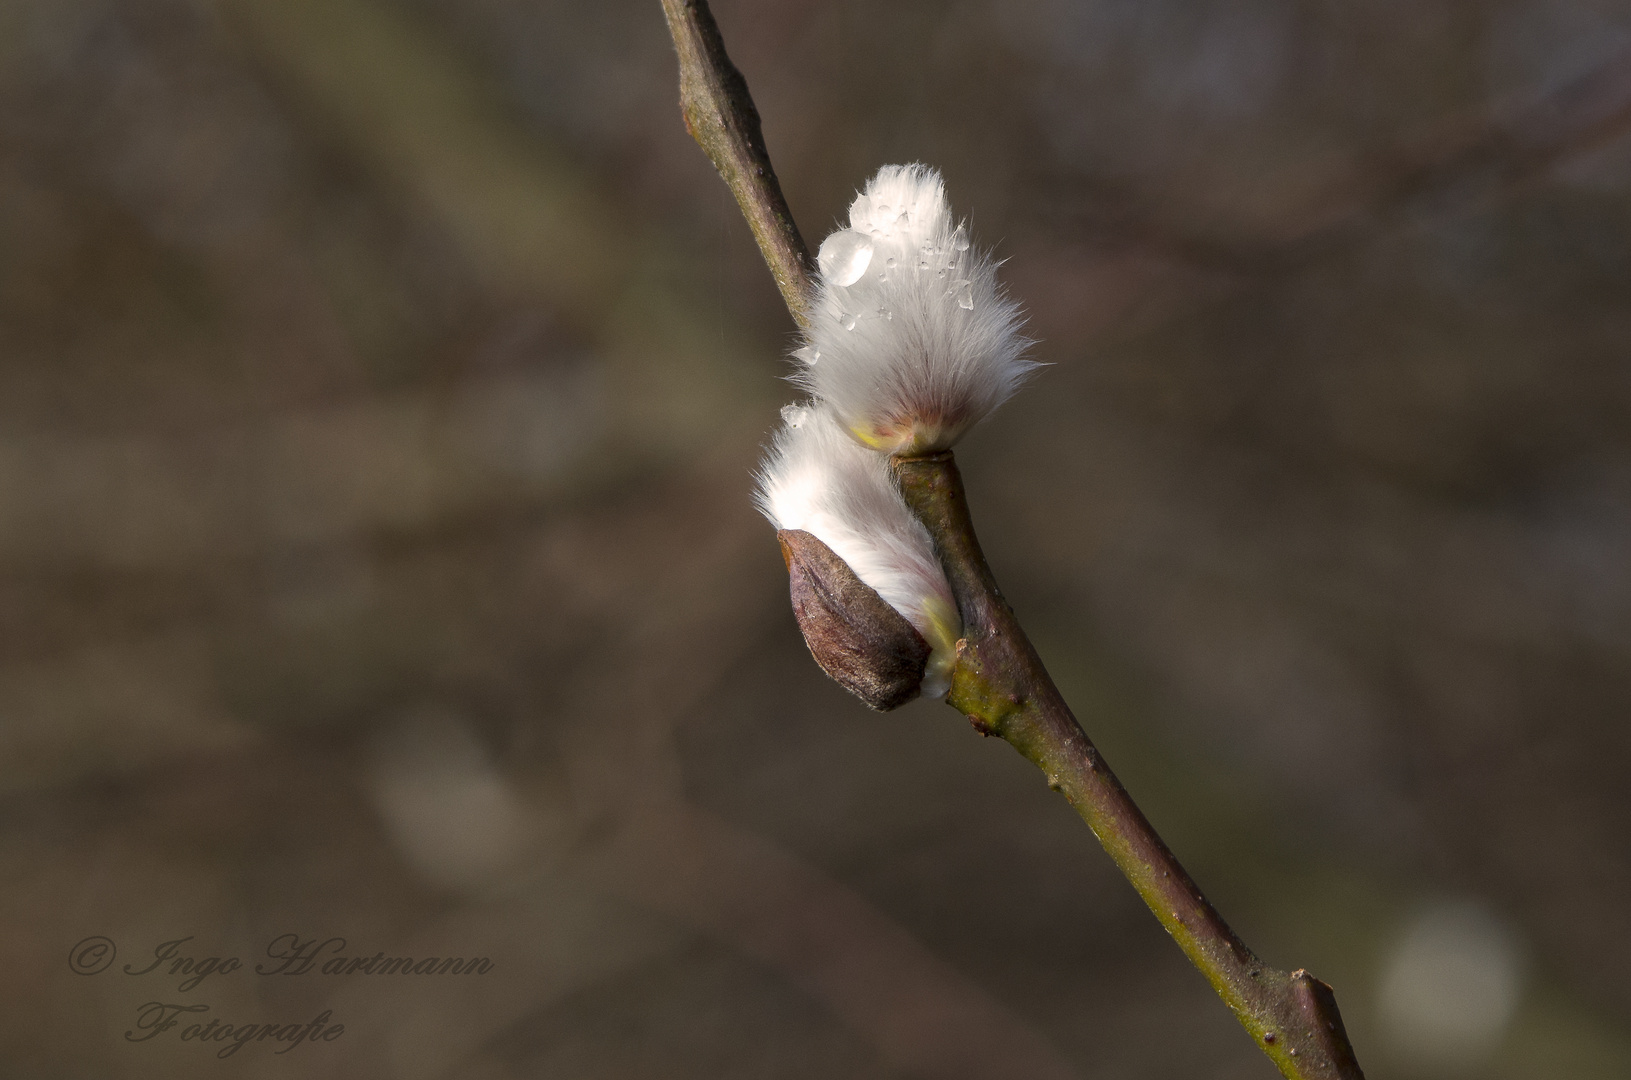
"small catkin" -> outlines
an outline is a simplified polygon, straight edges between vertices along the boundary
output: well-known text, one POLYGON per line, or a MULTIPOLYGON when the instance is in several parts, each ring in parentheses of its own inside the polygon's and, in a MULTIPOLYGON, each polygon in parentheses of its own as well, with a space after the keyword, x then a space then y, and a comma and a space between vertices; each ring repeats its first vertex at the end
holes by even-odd
POLYGON ((784 419, 759 474, 758 505, 778 530, 807 532, 819 540, 913 627, 931 647, 921 692, 928 698, 945 695, 962 621, 928 532, 906 505, 894 481, 888 458, 864 447, 848 436, 831 409, 819 403, 784 408, 784 419))

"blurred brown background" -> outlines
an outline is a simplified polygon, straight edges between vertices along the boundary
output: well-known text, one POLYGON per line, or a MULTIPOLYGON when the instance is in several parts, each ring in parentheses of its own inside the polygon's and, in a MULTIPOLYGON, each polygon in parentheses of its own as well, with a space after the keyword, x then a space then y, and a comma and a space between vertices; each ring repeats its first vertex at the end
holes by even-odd
MULTIPOLYGON (((679 122, 673 56, 656 0, 4 0, 0 22, 0 1074, 8 1077, 777 1078, 1260 1078, 1274 1075, 1063 804, 1020 758, 936 703, 873 716, 820 676, 794 630, 772 532, 750 507, 750 471, 782 401, 791 326, 734 206, 679 122), (344 1037, 290 1048, 126 1039, 151 1001, 200 1004, 225 1023, 303 1023, 329 1008, 344 1037), (269 941, 291 932, 345 955, 489 956, 483 976, 259 976, 269 941), (158 943, 190 936, 180 953, 245 962, 192 988, 147 967, 158 943), (99 934, 119 948, 106 971, 76 974, 74 944, 99 934)), ((1370 1077, 1612 1080, 1631 1072, 1631 254, 1631 4, 1618 0, 720 2, 716 14, 757 99, 793 211, 816 242, 880 163, 932 162, 1027 306, 1045 372, 959 451, 990 560, 1088 730, 1223 912, 1267 959, 1332 981, 1370 1077)))

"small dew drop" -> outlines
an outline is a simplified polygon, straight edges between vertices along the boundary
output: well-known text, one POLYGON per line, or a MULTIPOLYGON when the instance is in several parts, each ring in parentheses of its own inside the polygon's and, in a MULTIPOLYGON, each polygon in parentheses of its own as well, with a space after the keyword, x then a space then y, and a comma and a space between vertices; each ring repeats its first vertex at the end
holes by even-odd
POLYGON ((852 227, 859 228, 864 223, 869 221, 872 213, 873 205, 871 197, 865 193, 859 193, 849 208, 849 217, 852 227))
POLYGON ((881 307, 877 309, 877 316, 886 320, 893 320, 893 311, 890 309, 881 307))
POLYGON ((974 306, 971 281, 965 280, 958 280, 953 283, 953 293, 956 297, 958 306, 966 310, 972 310, 974 306))
POLYGON ((804 346, 793 351, 792 358, 807 365, 814 365, 820 358, 820 351, 813 346, 804 346))
POLYGON ((965 226, 960 224, 955 230, 951 239, 951 247, 955 250, 960 252, 968 250, 970 245, 965 226))
POLYGON ((844 312, 840 313, 840 323, 846 331, 854 331, 859 316, 851 313, 844 312))
POLYGON ((833 233, 824 240, 819 250, 817 261, 822 276, 831 284, 837 286, 848 286, 854 284, 864 274, 872 259, 874 251, 873 243, 869 238, 853 229, 844 229, 833 233))
POLYGON ((790 428, 799 428, 806 419, 809 412, 807 407, 795 404, 783 405, 780 414, 785 424, 790 428))
POLYGON ((892 257, 886 260, 885 264, 886 270, 895 268, 897 264, 897 260, 892 257))

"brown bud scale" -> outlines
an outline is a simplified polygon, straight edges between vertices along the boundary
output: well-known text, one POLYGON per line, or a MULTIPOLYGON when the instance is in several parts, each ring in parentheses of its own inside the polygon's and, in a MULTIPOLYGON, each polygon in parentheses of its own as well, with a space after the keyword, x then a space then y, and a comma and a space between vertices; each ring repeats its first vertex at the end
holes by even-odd
POLYGON ((868 585, 822 541, 804 530, 783 530, 777 533, 788 569, 793 610, 810 652, 826 673, 876 711, 888 711, 919 695, 931 648, 914 626, 868 585))

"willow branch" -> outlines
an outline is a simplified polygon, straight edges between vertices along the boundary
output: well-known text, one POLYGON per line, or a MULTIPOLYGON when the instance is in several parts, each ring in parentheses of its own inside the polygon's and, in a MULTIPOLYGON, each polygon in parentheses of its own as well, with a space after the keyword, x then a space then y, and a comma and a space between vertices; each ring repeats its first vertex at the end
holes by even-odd
POLYGON ((1265 965, 1222 919, 1147 820, 1076 721, 997 586, 977 541, 953 454, 946 452, 922 458, 896 459, 895 467, 903 495, 933 536, 965 624, 947 703, 967 715, 981 732, 1003 738, 1042 770, 1050 787, 1062 793, 1087 824, 1154 914, 1282 1073, 1293 1080, 1359 1080, 1362 1076, 1329 986, 1301 970, 1289 973, 1265 965))
MULTIPOLYGON (((999 590, 978 544, 953 456, 948 452, 895 461, 902 494, 932 535, 965 623, 947 702, 967 715, 982 732, 1003 738, 1042 770, 1050 786, 1066 796, 1149 907, 1263 1050, 1290 1080, 1363 1080, 1329 986, 1301 970, 1289 973, 1264 965, 1219 916, 1130 797, 1076 721, 999 590)), ((799 324, 805 324, 810 286, 805 247, 781 197, 760 138, 758 118, 740 73, 730 64, 705 0, 663 0, 680 60, 682 98, 688 126, 733 189, 799 324)))
POLYGON ((744 78, 731 62, 706 0, 661 0, 679 60, 681 106, 687 130, 707 154, 738 202, 796 324, 806 326, 811 288, 809 252, 787 206, 763 140, 760 119, 744 78))

